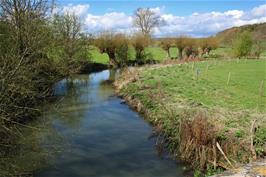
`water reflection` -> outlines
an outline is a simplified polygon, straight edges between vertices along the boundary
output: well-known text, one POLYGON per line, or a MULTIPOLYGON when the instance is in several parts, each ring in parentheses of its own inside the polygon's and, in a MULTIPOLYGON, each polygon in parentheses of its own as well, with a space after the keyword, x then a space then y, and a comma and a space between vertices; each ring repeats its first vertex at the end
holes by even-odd
MULTIPOLYGON (((135 112, 130 109, 127 105, 121 104, 121 99, 115 96, 113 86, 106 84, 101 84, 103 81, 112 80, 117 76, 115 71, 105 71, 89 75, 78 75, 71 78, 65 79, 58 83, 55 88, 55 93, 62 97, 57 103, 46 106, 46 113, 35 125, 46 131, 39 131, 28 135, 34 142, 39 141, 37 151, 29 150, 25 150, 29 156, 35 157, 35 163, 32 159, 30 164, 41 164, 43 167, 37 166, 41 170, 35 171, 34 175, 40 177, 138 177, 180 177, 185 176, 182 169, 182 164, 178 164, 167 157, 162 158, 158 157, 154 144, 154 140, 149 138, 152 131, 151 127, 135 112), (44 158, 38 158, 38 155, 44 152, 50 154, 44 158)), ((32 170, 37 169, 32 167, 32 170)))

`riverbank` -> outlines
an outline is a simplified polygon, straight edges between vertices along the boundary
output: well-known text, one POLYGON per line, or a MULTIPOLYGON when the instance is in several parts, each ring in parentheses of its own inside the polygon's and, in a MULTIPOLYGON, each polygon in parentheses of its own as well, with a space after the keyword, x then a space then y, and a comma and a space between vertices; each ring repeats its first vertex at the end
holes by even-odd
POLYGON ((137 68, 132 68, 124 72, 121 77, 115 84, 118 94, 124 98, 130 106, 139 112, 145 115, 145 118, 153 124, 156 133, 165 137, 163 144, 172 154, 178 158, 189 162, 197 169, 211 175, 226 169, 233 169, 241 163, 247 163, 265 156, 265 134, 266 130, 265 97, 265 60, 243 60, 239 61, 233 60, 231 61, 208 61, 197 63, 190 63, 179 65, 173 65, 171 64, 137 68))
MULTIPOLYGON (((29 68, 29 65, 23 63, 19 65, 13 74, 6 68, 3 69, 3 77, 1 77, 2 84, 0 90, 1 95, 0 98, 0 139, 1 137, 0 146, 0 176, 20 176, 20 170, 17 170, 17 161, 9 161, 9 159, 15 159, 21 155, 20 152, 22 148, 21 144, 24 144, 23 140, 25 139, 23 131, 25 128, 31 130, 39 129, 31 125, 33 122, 42 117, 43 113, 42 107, 46 104, 50 104, 58 100, 58 95, 54 95, 54 86, 62 79, 78 73, 88 74, 104 70, 108 68, 107 65, 88 62, 79 63, 75 63, 74 67, 69 72, 65 72, 66 68, 49 61, 41 60, 43 61, 34 63, 34 68, 33 66, 29 68), (11 175, 7 173, 11 171, 11 175)), ((30 144, 32 143, 26 142, 30 144)))

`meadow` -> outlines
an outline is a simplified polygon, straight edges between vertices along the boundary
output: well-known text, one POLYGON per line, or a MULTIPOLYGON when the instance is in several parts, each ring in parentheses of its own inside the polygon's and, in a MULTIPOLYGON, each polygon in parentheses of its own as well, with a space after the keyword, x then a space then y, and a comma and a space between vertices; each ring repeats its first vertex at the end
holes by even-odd
MULTIPOLYGON (((212 139, 221 144, 222 148, 232 163, 237 162, 246 162, 250 155, 250 130, 255 123, 256 129, 254 133, 254 150, 258 156, 263 156, 266 139, 266 89, 265 85, 266 79, 266 60, 249 60, 245 59, 239 60, 216 60, 210 59, 202 62, 192 62, 179 65, 175 65, 152 67, 145 67, 129 73, 133 77, 132 82, 126 84, 120 91, 120 92, 129 102, 134 107, 146 115, 147 119, 153 124, 161 129, 168 138, 167 143, 168 149, 175 154, 179 154, 180 157, 193 163, 199 167, 204 160, 208 163, 213 159, 214 155, 212 150, 213 143, 211 143, 212 139), (202 148, 205 148, 204 153, 210 154, 201 159, 201 154, 202 148), (196 144, 198 137, 201 144, 196 144), (206 144, 201 143, 205 141, 201 138, 206 138, 206 144), (192 135, 184 135, 185 134, 191 134, 187 132, 192 132, 192 135), (191 136, 195 139, 190 141, 191 136)), ((221 166, 227 168, 228 163, 223 157, 217 158, 217 162, 221 166)), ((118 83, 123 83, 123 77, 118 83)), ((124 79, 130 77, 127 75, 124 79)))
MULTIPOLYGON (((145 52, 151 56, 152 58, 153 59, 159 62, 161 62, 165 60, 167 55, 166 50, 165 52, 162 48, 154 46, 150 46, 145 49, 145 52)), ((90 51, 92 62, 106 64, 110 63, 109 62, 109 58, 107 54, 105 53, 101 54, 97 48, 93 46, 92 46, 89 51, 90 51)), ((130 45, 128 55, 130 60, 134 60, 135 58, 135 52, 133 47, 131 46, 130 45)), ((177 49, 178 48, 172 47, 170 50, 171 57, 177 57, 178 52, 177 49)))
POLYGON ((158 70, 153 70, 143 73, 144 77, 144 83, 150 84, 160 83, 161 85, 171 98, 180 97, 185 98, 206 106, 211 107, 215 106, 228 108, 234 110, 238 110, 249 109, 254 110, 258 108, 261 111, 266 111, 265 108, 265 87, 261 88, 266 79, 266 71, 265 60, 234 60, 232 61, 209 61, 185 64, 180 66, 175 66, 158 70), (152 77, 157 78, 153 80, 146 79, 152 77), (264 94, 263 98, 257 99, 264 94))

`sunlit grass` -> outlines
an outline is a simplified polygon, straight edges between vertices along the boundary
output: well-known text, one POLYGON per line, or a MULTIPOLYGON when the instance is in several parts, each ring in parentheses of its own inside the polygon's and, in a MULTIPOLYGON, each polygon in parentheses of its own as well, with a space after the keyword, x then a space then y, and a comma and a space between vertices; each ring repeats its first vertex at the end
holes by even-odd
POLYGON ((141 75, 141 82, 135 83, 136 89, 138 88, 137 84, 151 85, 153 89, 157 89, 156 84, 160 84, 164 91, 168 96, 169 102, 174 102, 179 99, 184 99, 190 102, 204 105, 208 107, 219 107, 236 110, 255 109, 259 108, 259 110, 265 112, 266 86, 266 60, 240 60, 239 63, 236 59, 232 61, 212 61, 186 64, 179 66, 175 66, 158 69, 152 69, 144 71, 141 75), (264 84, 264 86, 260 85, 264 84))

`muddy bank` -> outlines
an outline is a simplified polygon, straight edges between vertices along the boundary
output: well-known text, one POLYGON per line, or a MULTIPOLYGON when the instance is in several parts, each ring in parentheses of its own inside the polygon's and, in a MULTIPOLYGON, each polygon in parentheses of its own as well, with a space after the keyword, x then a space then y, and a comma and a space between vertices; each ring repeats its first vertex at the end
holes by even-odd
MULTIPOLYGON (((237 169, 243 163, 247 163, 261 158, 254 151, 254 147, 251 147, 250 142, 252 139, 248 139, 240 142, 235 136, 228 134, 231 132, 227 132, 226 136, 221 133, 223 130, 223 122, 219 119, 227 119, 229 116, 237 119, 249 113, 237 112, 226 112, 223 110, 212 110, 200 105, 188 105, 185 101, 175 105, 168 104, 167 99, 168 101, 167 93, 164 92, 160 85, 156 85, 158 91, 153 93, 154 86, 142 83, 141 80, 143 77, 141 74, 144 70, 171 67, 172 64, 161 65, 163 64, 148 67, 136 68, 132 68, 124 72, 120 78, 115 82, 116 92, 120 96, 136 111, 144 115, 145 119, 149 121, 154 127, 154 133, 165 138, 159 142, 163 148, 167 148, 177 159, 181 159, 188 162, 196 169, 210 175, 227 170, 237 169)), ((256 128, 260 123, 255 121, 252 129, 256 128)), ((262 115, 256 115, 259 121, 262 115)), ((152 76, 151 80, 157 77, 156 76, 152 76)))

